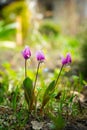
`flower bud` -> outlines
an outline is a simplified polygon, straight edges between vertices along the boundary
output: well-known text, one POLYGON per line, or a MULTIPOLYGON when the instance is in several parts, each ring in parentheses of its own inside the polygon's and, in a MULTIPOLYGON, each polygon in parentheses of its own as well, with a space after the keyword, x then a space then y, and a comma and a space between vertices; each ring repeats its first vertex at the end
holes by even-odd
POLYGON ((27 46, 25 46, 24 51, 23 49, 22 54, 25 60, 29 59, 31 55, 31 52, 29 47, 27 46))
POLYGON ((42 51, 38 51, 36 54, 37 61, 39 61, 43 62, 45 59, 45 57, 42 51))
POLYGON ((65 58, 63 56, 62 61, 62 65, 64 65, 68 64, 72 62, 71 56, 68 52, 65 58))

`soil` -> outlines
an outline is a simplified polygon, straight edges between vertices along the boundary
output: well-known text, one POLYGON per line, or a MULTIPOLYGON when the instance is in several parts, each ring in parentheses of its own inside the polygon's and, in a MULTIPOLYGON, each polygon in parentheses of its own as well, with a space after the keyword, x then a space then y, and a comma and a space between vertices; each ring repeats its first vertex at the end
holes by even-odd
MULTIPOLYGON (((51 129, 52 123, 52 122, 46 115, 42 117, 38 116, 35 117, 35 115, 27 113, 29 112, 27 111, 22 109, 21 107, 16 110, 16 112, 14 112, 11 108, 3 106, 0 106, 0 130, 35 130, 37 129, 33 129, 33 128, 33 124, 31 124, 35 122, 35 125, 37 126, 34 126, 35 127, 37 127, 39 125, 37 124, 41 125, 40 123, 43 123, 43 125, 42 125, 40 130, 53 130, 51 129), (23 115, 19 120, 17 115, 19 115, 20 114, 19 113, 23 115), (26 123, 24 124, 24 120, 26 120, 26 123), (20 124, 22 124, 23 122, 23 125, 20 124)), ((87 111, 86 109, 84 112, 86 111, 86 113, 85 114, 82 114, 78 116, 75 118, 70 116, 66 121, 66 124, 64 128, 63 129, 59 129, 60 130, 87 130, 87 114, 86 116, 87 112, 87 111)), ((57 129, 55 129, 55 130, 59 130, 57 129)))

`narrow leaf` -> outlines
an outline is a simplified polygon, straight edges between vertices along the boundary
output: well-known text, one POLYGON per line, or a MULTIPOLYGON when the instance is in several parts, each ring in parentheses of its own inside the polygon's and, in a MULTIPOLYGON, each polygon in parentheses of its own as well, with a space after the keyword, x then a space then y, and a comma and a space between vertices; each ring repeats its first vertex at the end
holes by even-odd
POLYGON ((31 98, 32 94, 33 87, 33 83, 31 79, 28 77, 23 81, 23 86, 25 91, 27 92, 29 97, 31 98))
POLYGON ((51 82, 47 88, 44 94, 43 99, 42 105, 41 109, 47 104, 51 97, 51 96, 55 89, 55 80, 51 82))
POLYGON ((24 92, 25 98, 29 108, 30 110, 30 104, 32 104, 32 100, 33 96, 32 98, 33 88, 33 84, 32 80, 28 77, 23 81, 24 92))
POLYGON ((47 88, 44 95, 45 96, 49 94, 53 93, 53 92, 55 88, 55 80, 51 82, 47 88))

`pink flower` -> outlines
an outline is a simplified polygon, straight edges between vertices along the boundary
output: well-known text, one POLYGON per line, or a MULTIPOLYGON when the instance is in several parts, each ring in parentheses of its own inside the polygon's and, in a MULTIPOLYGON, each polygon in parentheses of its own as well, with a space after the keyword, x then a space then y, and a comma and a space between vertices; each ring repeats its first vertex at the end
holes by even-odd
POLYGON ((67 53, 66 58, 67 63, 71 63, 72 61, 70 53, 67 53))
POLYGON ((25 46, 24 51, 23 49, 22 54, 25 60, 29 59, 31 55, 31 52, 29 47, 27 46, 25 46))
POLYGON ((45 59, 45 57, 42 51, 38 51, 36 54, 36 56, 37 60, 43 62, 45 59))
POLYGON ((72 61, 70 53, 67 53, 66 57, 64 58, 63 56, 62 61, 62 65, 65 65, 71 63, 72 61))

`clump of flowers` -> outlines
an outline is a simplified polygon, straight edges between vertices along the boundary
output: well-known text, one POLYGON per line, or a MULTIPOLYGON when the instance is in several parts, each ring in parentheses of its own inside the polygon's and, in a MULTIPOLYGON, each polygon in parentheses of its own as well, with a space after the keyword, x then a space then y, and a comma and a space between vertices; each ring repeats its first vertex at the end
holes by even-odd
MULTIPOLYGON (((40 65, 42 63, 45 61, 45 57, 44 53, 40 50, 41 51, 37 51, 36 56, 36 58, 38 62, 36 74, 35 79, 33 84, 33 82, 27 75, 27 60, 30 59, 31 55, 31 52, 29 47, 27 45, 22 52, 22 55, 25 61, 25 78, 23 82, 23 86, 24 90, 25 99, 28 105, 29 111, 32 111, 32 109, 36 109, 36 102, 37 98, 36 100, 35 89, 36 85, 39 71, 40 65)), ((44 107, 48 102, 50 100, 51 96, 55 90, 55 88, 58 82, 58 80, 61 74, 62 70, 64 66, 71 63, 72 61, 70 53, 67 53, 66 57, 64 58, 63 56, 61 63, 62 64, 61 67, 60 71, 56 79, 52 81, 51 82, 47 87, 43 96, 42 104, 41 107, 41 111, 42 111, 44 107)))

